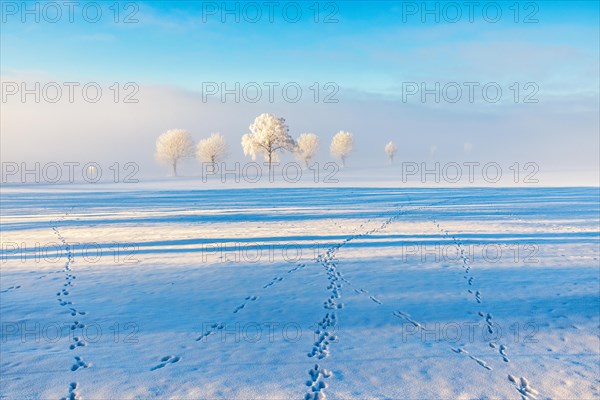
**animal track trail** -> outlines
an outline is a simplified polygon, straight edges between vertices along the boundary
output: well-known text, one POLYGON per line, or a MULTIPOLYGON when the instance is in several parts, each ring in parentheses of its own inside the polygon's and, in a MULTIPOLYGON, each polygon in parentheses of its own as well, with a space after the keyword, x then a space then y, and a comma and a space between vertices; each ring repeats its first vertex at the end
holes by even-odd
POLYGON ((245 302, 237 306, 233 311, 234 315, 243 309, 244 309, 248 301, 255 301, 260 297, 256 296, 248 296, 245 298, 245 302))
MULTIPOLYGON (((386 227, 400 215, 396 214, 384 221, 381 225, 362 234, 354 234, 337 244, 331 246, 324 253, 319 255, 316 260, 323 268, 329 282, 327 288, 330 294, 323 303, 323 307, 327 310, 322 319, 316 323, 317 327, 314 332, 316 339, 311 350, 307 353, 308 357, 320 360, 329 357, 331 344, 339 342, 334 332, 337 328, 338 316, 338 311, 344 309, 344 304, 341 300, 344 283, 353 286, 343 275, 339 270, 336 259, 337 252, 344 246, 353 240, 371 235, 386 227)), ((305 400, 321 400, 326 399, 325 389, 329 386, 325 380, 331 377, 332 373, 328 370, 323 368, 317 363, 308 372, 310 379, 305 383, 309 388, 304 397, 305 400)), ((381 305, 380 301, 362 288, 355 288, 354 292, 366 295, 374 302, 381 305)))
POLYGON ((492 370, 492 368, 487 365, 484 361, 475 357, 471 355, 469 355, 470 358, 478 363, 479 365, 488 370, 492 370))
POLYGON ((198 337, 194 340, 199 341, 204 340, 209 336, 220 330, 224 329, 225 325, 222 323, 214 323, 203 333, 198 337))
MULTIPOLYGON (((56 294, 58 303, 62 307, 70 306, 68 308, 69 316, 76 317, 86 315, 87 312, 75 308, 74 303, 68 299, 71 294, 71 290, 75 287, 76 276, 72 272, 72 264, 74 260, 73 249, 62 234, 58 228, 61 222, 65 220, 72 210, 72 208, 55 221, 53 226, 51 226, 53 232, 57 238, 61 243, 67 258, 62 271, 64 275, 64 282, 59 290, 56 294)), ((81 356, 74 356, 75 363, 69 368, 73 372, 91 367, 92 363, 84 361, 81 356)), ((69 387, 68 396, 62 399, 68 400, 77 400, 81 398, 77 391, 78 385, 76 382, 72 382, 69 387)), ((69 350, 73 351, 88 344, 80 336, 68 335, 73 337, 72 342, 69 346, 69 350)), ((73 320, 70 326, 71 333, 77 330, 85 328, 85 324, 77 318, 73 320)))
MULTIPOLYGON (((257 300, 260 296, 252 295, 253 296, 248 296, 244 299, 245 301, 239 305, 235 307, 232 313, 236 314, 245 308, 249 301, 253 302, 257 300)), ((280 276, 276 276, 269 281, 269 282, 262 286, 263 289, 267 289, 283 281, 284 277, 280 276)), ((287 273, 292 273, 305 268, 305 263, 298 263, 295 267, 287 271, 287 273)))
POLYGON ((383 302, 379 300, 379 299, 372 295, 366 290, 362 288, 358 287, 358 289, 353 283, 343 276, 339 278, 345 283, 350 286, 354 288, 354 292, 360 295, 364 295, 370 298, 370 300, 382 306, 383 302))
MULTIPOLYGON (((225 328, 225 323, 214 323, 205 330, 202 334, 195 339, 195 341, 206 341, 208 337, 225 328)), ((244 302, 238 305, 232 310, 232 314, 238 314, 247 307, 249 303, 257 301, 260 297, 256 295, 245 296, 244 302)), ((277 276, 261 287, 266 290, 270 287, 283 281, 285 277, 277 276)), ((166 356, 162 358, 160 363, 149 370, 153 371, 162 368, 173 362, 166 363, 162 360, 168 357, 174 357, 178 361, 182 358, 179 356, 166 356)), ((299 263, 294 267, 286 272, 290 274, 302 269, 306 266, 304 263, 299 263)))
MULTIPOLYGON (((259 296, 253 295, 252 296, 248 296, 244 299, 245 301, 239 305, 234 308, 233 313, 236 314, 246 307, 249 301, 253 302, 259 299, 259 296)), ((269 281, 269 282, 262 286, 263 289, 267 289, 285 280, 283 276, 276 276, 269 281)), ((305 268, 305 263, 298 263, 295 267, 287 271, 288 275, 292 273, 305 268)))
POLYGON ((306 381, 306 386, 310 387, 310 391, 304 396, 305 400, 325 400, 326 398, 324 391, 329 385, 323 380, 332 377, 332 372, 326 369, 320 367, 319 364, 315 364, 314 368, 310 369, 308 373, 310 378, 306 381))
MULTIPOLYGON (((324 255, 320 255, 316 258, 321 264, 325 270, 329 284, 327 287, 331 294, 324 302, 323 306, 327 311, 322 319, 317 323, 317 327, 314 332, 317 337, 310 352, 306 355, 313 358, 322 359, 330 355, 330 345, 337 341, 337 337, 331 332, 337 327, 337 310, 343 309, 343 303, 339 300, 342 296, 342 290, 343 286, 340 279, 341 275, 334 262, 335 254, 340 247, 336 245, 328 249, 324 255)), ((324 380, 332 376, 330 372, 321 368, 319 364, 315 364, 314 368, 311 368, 308 373, 311 379, 306 382, 309 389, 304 398, 307 400, 314 399, 326 399, 324 391, 328 386, 324 380)))
MULTIPOLYGON (((483 296, 481 291, 477 289, 471 289, 474 281, 474 277, 470 276, 471 264, 470 258, 465 254, 465 250, 461 241, 455 235, 450 235, 449 231, 443 229, 435 219, 431 220, 444 236, 451 238, 455 246, 460 253, 460 255, 465 273, 464 277, 467 281, 468 289, 467 287, 467 292, 474 295, 474 298, 477 304, 482 304, 483 300, 483 296)), ((492 320, 492 314, 480 311, 477 313, 484 321, 486 325, 486 329, 489 334, 494 334, 495 330, 492 320)), ((510 362, 505 352, 506 350, 506 345, 500 344, 503 349, 503 353, 500 353, 504 362, 510 362)), ((491 347, 492 342, 489 342, 491 347)))
POLYGON ((235 313, 236 313, 245 307, 245 303, 242 304, 236 307, 234 311, 232 312, 235 313))
POLYGON ((5 293, 16 290, 21 288, 21 285, 16 285, 18 286, 11 286, 4 290, 0 291, 0 293, 5 293))
MULTIPOLYGON (((408 206, 400 204, 397 205, 397 211, 393 216, 386 219, 381 225, 370 230, 362 234, 355 234, 345 239, 342 243, 338 244, 338 248, 350 241, 359 238, 371 235, 385 229, 385 228, 410 211, 417 211, 428 208, 434 205, 443 204, 447 204, 449 201, 442 201, 422 206, 408 206)), ((361 295, 366 295, 370 300, 379 305, 383 305, 383 302, 366 290, 355 285, 346 278, 342 276, 341 278, 343 282, 354 288, 354 292, 361 295)), ((469 284, 472 286, 473 280, 471 279, 469 284)), ((359 226, 362 227, 363 223, 359 226)))
MULTIPOLYGON (((463 348, 455 348, 450 345, 450 350, 458 354, 466 354, 469 358, 473 360, 479 365, 487 370, 492 370, 492 368, 484 361, 469 354, 467 350, 463 348)), ((422 324, 413 319, 409 314, 401 311, 396 311, 392 314, 400 319, 404 320, 408 322, 420 330, 425 330, 422 324)))
POLYGON ((405 320, 410 323, 416 327, 423 330, 423 326, 419 323, 411 318, 411 316, 407 313, 399 311, 396 311, 392 314, 398 318, 405 320))
MULTIPOLYGON (((380 227, 373 229, 362 235, 356 235, 349 239, 346 239, 345 243, 357 237, 367 236, 383 229, 392 223, 402 215, 406 214, 406 208, 402 207, 398 213, 384 222, 380 227)), ((423 325, 415 320, 407 313, 400 311, 394 311, 392 315, 409 323, 419 329, 424 329, 423 325)), ((465 256, 462 244, 456 237, 452 238, 458 243, 466 274, 470 272, 469 258, 465 256)), ((486 362, 471 355, 464 349, 457 350, 451 347, 453 351, 467 354, 472 359, 482 367, 488 370, 493 370, 486 362)), ((361 288, 354 288, 355 293, 369 297, 371 301, 381 306, 383 303, 367 291, 361 288)), ((492 334, 491 314, 487 314, 488 331, 492 334)), ((450 232, 442 230, 439 224, 434 220, 434 224, 448 237, 450 232)), ((465 276, 469 286, 473 286, 473 277, 465 276)), ((342 281, 353 287, 352 283, 342 276, 341 277, 342 281)), ((427 208, 433 205, 425 205, 427 206, 416 207, 412 210, 418 210, 427 208)), ((504 345, 502 356, 507 360, 505 353, 506 348, 504 345)), ((476 295, 481 301, 481 294, 478 290, 476 295)), ((435 204, 440 204, 447 203, 447 201, 443 201, 435 204)), ((337 249, 342 245, 338 245, 337 249)))
MULTIPOLYGON (((469 286, 473 286, 473 277, 469 276, 471 268, 469 257, 465 256, 465 252, 461 241, 455 236, 451 236, 447 230, 443 230, 434 219, 433 222, 440 231, 447 237, 451 237, 455 245, 460 252, 465 272, 465 277, 469 286)), ((526 378, 522 377, 518 380, 513 376, 509 374, 508 377, 509 381, 513 383, 523 400, 536 400, 538 393, 529 384, 526 378)), ((498 350, 497 354, 505 363, 509 364, 510 360, 507 353, 507 346, 502 343, 498 343, 491 341, 488 343, 490 348, 498 350)), ((478 315, 484 320, 488 334, 494 334, 496 330, 492 321, 493 317, 491 313, 487 312, 479 311, 478 315)), ((481 291, 475 289, 474 294, 475 301, 479 304, 483 303, 481 291)), ((481 365, 490 369, 483 361, 475 358, 469 354, 469 357, 473 359, 481 365)), ((473 293, 473 289, 468 289, 468 293, 473 293)), ((462 352, 467 352, 461 348, 462 352)))
MULTIPOLYGON (((355 234, 347 238, 340 243, 334 246, 336 250, 342 247, 342 246, 355 239, 358 239, 369 236, 380 231, 384 229, 396 220, 402 215, 403 215, 407 212, 401 207, 396 214, 391 217, 387 219, 380 225, 364 233, 360 234, 355 234)), ((383 302, 363 288, 359 287, 355 285, 350 281, 342 275, 338 278, 343 282, 352 287, 355 293, 366 296, 373 302, 379 305, 383 305, 383 302)))
MULTIPOLYGON (((67 260, 64 266, 63 273, 64 271, 65 281, 62 288, 56 293, 57 299, 62 307, 69 305, 69 312, 72 317, 87 315, 86 312, 73 307, 73 302, 66 300, 66 297, 70 295, 70 288, 75 287, 76 276, 70 272, 72 271, 71 265, 74 259, 73 255, 72 248, 60 232, 57 225, 69 214, 67 213, 62 218, 56 221, 56 226, 52 227, 53 231, 64 247, 67 256, 67 260)), ((78 347, 86 346, 86 343, 78 336, 73 337, 73 342, 69 347, 70 350, 74 350, 78 347)), ((85 324, 78 320, 74 320, 70 327, 71 331, 85 328, 85 324)))
POLYGON ((90 363, 85 362, 82 357, 78 356, 75 356, 74 359, 75 359, 75 363, 72 365, 71 370, 71 371, 75 371, 81 368, 87 368, 93 365, 90 363))
POLYGON ((491 342, 489 345, 493 348, 495 349, 498 348, 499 354, 504 358, 502 359, 506 362, 509 362, 506 352, 507 347, 503 344, 499 345, 499 346, 495 343, 491 342))
POLYGON ((263 286, 263 289, 265 289, 271 286, 272 286, 277 283, 282 281, 285 278, 281 277, 274 277, 270 282, 263 286))
MULTIPOLYGON (((194 341, 205 341, 208 337, 225 328, 225 323, 214 323, 199 336, 194 341)), ((246 309, 249 303, 257 300, 259 296, 247 296, 244 302, 238 305, 233 309, 232 314, 237 314, 246 309)), ((279 276, 280 277, 275 277, 270 281, 263 285, 263 291, 283 281, 285 277, 279 276)), ((305 263, 298 263, 296 266, 288 270, 286 274, 292 274, 307 267, 305 263)), ((338 244, 331 247, 337 249, 360 235, 355 235, 353 234, 338 244)), ((355 228, 354 231, 358 230, 360 228, 355 228)), ((154 367, 151 370, 159 369, 154 367)), ((157 365, 163 364, 162 362, 157 365)), ((390 222, 386 222, 386 225, 390 222)))
POLYGON ((478 358, 471 355, 470 355, 468 351, 461 347, 456 348, 452 347, 450 349, 454 352, 458 354, 464 354, 468 355, 470 359, 474 361, 481 366, 489 371, 493 370, 492 369, 486 362, 478 358))
POLYGON ((163 368, 168 364, 170 364, 177 363, 182 358, 178 356, 169 355, 169 356, 162 357, 159 364, 151 368, 151 372, 152 371, 163 368))
POLYGON ((466 349, 462 348, 451 348, 452 351, 459 354, 465 354, 471 359, 484 368, 488 370, 492 370, 492 368, 488 366, 486 362, 469 354, 469 353, 466 349))
POLYGON ((514 385, 517 390, 521 395, 522 400, 537 400, 538 392, 530 386, 526 378, 523 377, 517 378, 509 374, 507 379, 514 385))
POLYGON ((63 400, 80 400, 82 399, 79 395, 76 390, 78 386, 79 385, 75 382, 71 382, 69 386, 69 393, 68 397, 64 397, 60 399, 63 400))
MULTIPOLYGON (((194 341, 205 341, 211 335, 225 328, 225 323, 213 323, 199 336, 194 341)), ((233 311, 234 314, 237 314, 240 310, 244 309, 249 302, 254 302, 260 298, 257 296, 248 296, 245 298, 245 302, 237 306, 233 311)))
POLYGON ((298 264, 293 268, 287 271, 287 273, 292 273, 304 268, 305 268, 306 265, 302 263, 298 264))

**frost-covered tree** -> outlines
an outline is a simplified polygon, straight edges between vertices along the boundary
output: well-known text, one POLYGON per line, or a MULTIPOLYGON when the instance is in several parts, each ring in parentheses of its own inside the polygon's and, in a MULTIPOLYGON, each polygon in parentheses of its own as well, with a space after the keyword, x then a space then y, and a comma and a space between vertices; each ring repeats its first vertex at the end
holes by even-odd
POLYGON ((395 144, 391 141, 385 145, 385 152, 387 155, 389 159, 390 164, 394 163, 393 162, 394 157, 398 150, 395 144))
POLYGON ((296 157, 300 160, 305 162, 306 167, 308 167, 310 161, 315 154, 318 148, 319 144, 319 139, 316 134, 312 133, 302 133, 296 140, 296 146, 295 151, 296 157))
POLYGON ((197 158, 204 162, 208 162, 214 166, 220 160, 226 157, 228 147, 224 137, 219 133, 212 133, 210 137, 199 141, 196 148, 196 154, 197 158))
POLYGON ((254 161, 258 155, 262 155, 268 163, 270 173, 271 169, 271 163, 278 160, 278 154, 284 150, 293 151, 295 147, 295 143, 293 139, 289 134, 289 129, 283 118, 278 118, 270 114, 264 113, 256 118, 254 122, 249 128, 251 133, 243 135, 241 144, 245 155, 250 155, 254 161))
POLYGON ((333 138, 330 147, 330 151, 333 156, 340 159, 342 161, 342 165, 345 166, 345 161, 348 156, 353 148, 353 136, 350 132, 340 131, 333 138))
POLYGON ((156 142, 156 157, 159 161, 171 164, 173 177, 177 175, 177 163, 182 159, 186 157, 192 157, 194 145, 192 138, 186 130, 180 129, 171 129, 159 136, 156 142))

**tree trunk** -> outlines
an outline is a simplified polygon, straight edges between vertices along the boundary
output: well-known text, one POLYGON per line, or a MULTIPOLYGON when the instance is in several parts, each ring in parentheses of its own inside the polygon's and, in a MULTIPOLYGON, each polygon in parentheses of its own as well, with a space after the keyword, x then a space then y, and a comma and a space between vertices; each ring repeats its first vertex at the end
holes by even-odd
POLYGON ((177 162, 175 159, 172 163, 172 176, 177 176, 177 162))
POLYGON ((269 177, 270 175, 271 170, 272 156, 272 152, 269 152, 268 155, 268 163, 269 177))

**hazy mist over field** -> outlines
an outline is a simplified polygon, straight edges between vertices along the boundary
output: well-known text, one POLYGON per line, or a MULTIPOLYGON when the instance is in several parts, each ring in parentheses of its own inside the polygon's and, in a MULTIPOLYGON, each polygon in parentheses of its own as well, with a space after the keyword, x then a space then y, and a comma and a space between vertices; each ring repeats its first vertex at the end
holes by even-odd
MULTIPOLYGON (((418 2, 322 2, 318 8, 307 4, 270 9, 262 3, 230 4, 231 14, 214 2, 135 2, 136 8, 123 3, 118 17, 106 6, 99 22, 89 23, 76 8, 72 24, 65 16, 53 24, 42 17, 40 23, 20 23, 21 14, 4 14, 1 73, 2 82, 25 82, 30 90, 40 83, 41 100, 36 104, 34 94, 4 94, 2 106, 2 159, 6 161, 95 161, 106 167, 117 161, 138 163, 140 176, 151 178, 166 175, 153 156, 155 138, 168 128, 186 128, 196 140, 220 131, 230 144, 230 162, 246 160, 239 143, 255 116, 265 111, 287 119, 293 137, 302 132, 316 132, 326 144, 339 129, 355 133, 356 147, 348 168, 385 165, 382 145, 393 139, 399 146, 397 161, 493 161, 503 164, 537 162, 548 184, 594 184, 598 183, 599 109, 598 7, 596 2, 570 2, 567 8, 556 2, 522 3, 518 14, 505 4, 496 23, 494 7, 472 9, 472 23, 467 9, 461 9, 461 18, 454 22, 455 11, 432 2, 428 6, 439 14, 426 14, 418 2), (90 81, 104 87, 97 103, 86 102, 82 87, 90 81), (55 96, 55 87, 42 88, 50 82, 60 85, 63 94, 55 104, 43 100, 55 96), (77 82, 71 103, 64 82, 77 82), (117 103, 115 97, 114 83, 119 89, 117 103), (129 16, 138 22, 124 23, 129 16), (296 7, 302 16, 296 21, 296 7), (135 87, 123 88, 130 81, 135 87), (496 86, 503 92, 496 97, 496 86)), ((189 162, 180 172, 188 177, 200 174, 198 162, 189 162)), ((323 161, 330 159, 327 146, 322 146, 316 157, 323 161)))

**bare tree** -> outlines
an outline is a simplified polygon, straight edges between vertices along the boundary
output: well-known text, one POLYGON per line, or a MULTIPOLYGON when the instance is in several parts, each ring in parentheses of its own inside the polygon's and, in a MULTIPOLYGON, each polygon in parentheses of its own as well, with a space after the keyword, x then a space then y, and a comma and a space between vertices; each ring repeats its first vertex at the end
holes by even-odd
POLYGON ((251 133, 245 134, 242 138, 242 146, 245 155, 250 155, 254 161, 260 153, 268 163, 270 173, 271 165, 273 161, 277 161, 279 152, 286 150, 293 151, 295 147, 295 143, 293 139, 289 134, 289 129, 283 118, 278 118, 270 114, 264 113, 256 118, 254 122, 249 128, 251 133))
POLYGON ((335 157, 340 158, 344 167, 345 165, 345 161, 348 156, 353 148, 353 136, 350 132, 340 131, 333 138, 330 147, 331 154, 335 157))
POLYGON ((295 151, 296 157, 300 160, 304 161, 307 169, 309 165, 309 162, 315 154, 318 149, 319 143, 319 139, 316 134, 312 133, 302 133, 296 140, 296 146, 295 151))
POLYGON ((156 151, 155 155, 158 160, 170 164, 173 176, 177 176, 177 163, 183 158, 193 156, 193 140, 187 131, 182 129, 171 129, 160 135, 156 142, 156 151))

